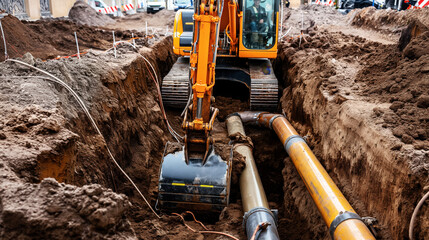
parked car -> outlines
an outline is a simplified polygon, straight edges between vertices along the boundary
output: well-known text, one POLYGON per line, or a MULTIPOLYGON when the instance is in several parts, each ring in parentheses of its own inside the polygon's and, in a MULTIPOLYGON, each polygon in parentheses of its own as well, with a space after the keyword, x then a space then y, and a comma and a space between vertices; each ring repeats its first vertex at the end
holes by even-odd
POLYGON ((88 0, 88 4, 98 12, 100 12, 104 13, 103 10, 108 7, 110 7, 105 3, 103 2, 105 1, 99 0, 88 0))
POLYGON ((148 0, 147 5, 147 13, 155 13, 163 9, 165 9, 166 5, 165 0, 148 0))
POLYGON ((182 9, 191 8, 193 4, 194 3, 190 0, 175 0, 174 3, 174 11, 179 11, 177 10, 182 9))

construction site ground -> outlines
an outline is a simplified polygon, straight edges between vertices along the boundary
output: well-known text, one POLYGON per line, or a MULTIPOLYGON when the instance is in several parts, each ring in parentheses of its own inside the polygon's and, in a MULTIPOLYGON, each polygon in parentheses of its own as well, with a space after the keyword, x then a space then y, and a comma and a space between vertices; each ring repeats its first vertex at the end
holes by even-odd
MULTIPOLYGON (((408 239, 408 229, 412 213, 417 203, 429 189, 429 17, 429 8, 396 12, 391 10, 357 9, 343 16, 330 7, 312 5, 294 9, 284 9, 282 32, 277 59, 272 62, 280 87, 278 113, 283 113, 305 139, 336 184, 360 216, 376 218, 377 239, 408 239)), ((62 86, 53 82, 44 74, 17 63, 5 60, 4 45, 0 43, 0 216, 0 239, 230 239, 224 235, 193 232, 174 214, 162 214, 158 219, 110 158, 103 140, 71 94, 62 86)), ((1 20, 8 48, 9 58, 16 59, 51 73, 69 85, 82 99, 119 164, 135 183, 152 206, 156 204, 159 171, 165 144, 175 141, 167 129, 159 103, 157 86, 178 58, 172 51, 172 31, 174 12, 165 10, 155 14, 139 14, 113 19, 79 13, 89 11, 85 6, 76 6, 74 15, 66 19, 48 19, 36 21, 21 21, 10 15, 1 20), (78 35, 81 57, 58 58, 76 54, 74 32, 78 35), (113 31, 117 41, 129 41, 113 48, 113 31), (97 26, 89 26, 87 21, 95 23, 89 17, 97 17, 97 26), (133 35, 137 51, 130 46, 133 35)), ((254 144, 254 156, 271 208, 279 210, 278 229, 281 239, 330 239, 329 232, 300 177, 275 133, 268 129, 246 126, 246 132, 254 144)), ((246 239, 242 224, 243 216, 238 177, 244 166, 243 158, 237 157, 233 159, 233 172, 230 203, 219 216, 196 215, 208 229, 232 235, 240 239, 246 239)), ((249 109, 247 101, 217 95, 214 106, 221 109, 212 134, 219 146, 226 146, 228 142, 225 119, 228 114, 249 109)), ((427 203, 420 209, 414 229, 414 239, 429 239, 429 207, 427 203)), ((174 129, 182 135, 180 109, 167 109, 167 116, 174 129)), ((189 216, 185 220, 195 231, 204 229, 189 216)), ((229 152, 228 148, 219 147, 220 151, 229 152)))

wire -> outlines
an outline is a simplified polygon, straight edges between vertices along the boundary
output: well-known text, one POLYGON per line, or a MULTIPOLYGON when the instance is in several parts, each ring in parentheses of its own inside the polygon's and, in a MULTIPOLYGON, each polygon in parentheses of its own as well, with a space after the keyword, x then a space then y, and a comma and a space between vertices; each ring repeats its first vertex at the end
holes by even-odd
POLYGON ((193 213, 189 211, 184 212, 190 214, 191 214, 195 222, 200 224, 205 230, 209 230, 207 228, 202 222, 198 221, 193 213))
POLYGON ((198 231, 194 229, 188 225, 187 225, 185 220, 183 216, 177 213, 172 213, 172 214, 177 216, 180 217, 183 222, 184 225, 193 232, 195 233, 198 232, 198 231))
MULTIPOLYGON (((130 45, 144 60, 150 67, 155 77, 152 74, 149 70, 148 68, 148 70, 156 86, 159 101, 161 110, 165 121, 166 121, 167 127, 171 135, 175 138, 177 142, 181 142, 183 140, 183 136, 179 135, 173 128, 170 124, 167 117, 163 103, 162 99, 161 90, 159 84, 160 82, 157 74, 156 73, 155 69, 148 59, 139 52, 137 48, 132 45, 131 43, 127 42, 123 41, 125 42, 120 42, 122 43, 130 45)), ((106 50, 109 51, 110 49, 106 50)))
POLYGON ((190 230, 195 233, 208 234, 216 234, 226 236, 230 238, 235 240, 239 240, 239 239, 229 234, 223 232, 213 231, 208 230, 200 221, 196 220, 196 219, 193 213, 189 211, 184 212, 192 215, 194 219, 195 222, 200 224, 207 231, 199 231, 194 229, 187 224, 183 216, 177 213, 171 213, 174 215, 180 217, 184 225, 190 230))
POLYGON ((4 48, 5 50, 4 55, 5 53, 5 59, 6 59, 10 58, 8 57, 7 48, 6 41, 2 25, 1 20, 0 21, 0 29, 1 31, 4 44, 4 48))
POLYGON ((198 233, 207 234, 216 234, 223 235, 235 240, 239 240, 238 238, 226 233, 215 231, 201 231, 198 233))
POLYGON ((116 160, 111 152, 103 135, 92 117, 84 103, 74 90, 61 80, 48 72, 21 61, 13 59, 9 59, 5 61, 15 62, 22 65, 29 67, 42 73, 46 75, 51 78, 42 78, 44 79, 52 81, 59 84, 67 89, 73 96, 83 110, 87 117, 89 118, 92 125, 100 136, 101 136, 104 144, 110 157, 116 166, 127 179, 133 186, 145 202, 150 209, 155 215, 159 220, 160 217, 153 209, 147 200, 136 185, 128 175, 121 167, 116 160))
POLYGON ((413 240, 413 231, 414 225, 418 212, 420 208, 428 197, 429 197, 429 190, 422 198, 418 203, 414 210, 410 221, 409 230, 409 236, 410 240, 413 240))
POLYGON ((256 235, 259 230, 263 231, 264 230, 269 226, 267 225, 271 225, 267 222, 261 222, 255 229, 250 240, 254 240, 256 239, 256 235))

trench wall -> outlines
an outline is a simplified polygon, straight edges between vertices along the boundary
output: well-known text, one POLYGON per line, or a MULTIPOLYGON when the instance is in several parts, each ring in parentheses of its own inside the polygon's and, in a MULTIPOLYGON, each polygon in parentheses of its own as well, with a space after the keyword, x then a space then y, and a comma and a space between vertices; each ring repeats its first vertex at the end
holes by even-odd
MULTIPOLYGON (((427 173, 424 169, 424 160, 428 155, 423 151, 417 151, 411 146, 398 146, 399 140, 394 137, 389 129, 381 127, 380 121, 374 113, 378 109, 388 109, 390 104, 380 104, 358 96, 354 78, 360 66, 344 52, 344 46, 335 48, 335 39, 327 36, 321 40, 319 35, 312 35, 303 46, 298 46, 297 42, 285 43, 280 49, 280 53, 275 65, 277 74, 281 80, 284 88, 281 100, 282 109, 301 135, 308 135, 308 143, 337 185, 360 216, 372 216, 378 219, 378 233, 380 239, 406 239, 408 235, 408 227, 413 209, 421 197, 418 193, 424 192, 423 187, 427 180, 427 173)), ((303 233, 321 239, 329 239, 328 231, 304 186, 292 164, 286 159, 284 173, 285 184, 284 186, 286 211, 294 211, 293 206, 303 216, 304 222, 310 225, 310 233, 303 233)), ((416 236, 424 237, 428 223, 422 218, 422 223, 415 228, 416 236)))

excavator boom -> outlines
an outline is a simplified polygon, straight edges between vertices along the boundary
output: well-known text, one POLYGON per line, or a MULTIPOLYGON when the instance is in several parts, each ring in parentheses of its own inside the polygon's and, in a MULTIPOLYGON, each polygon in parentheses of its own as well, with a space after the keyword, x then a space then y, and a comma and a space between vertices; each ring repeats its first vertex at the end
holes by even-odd
POLYGON ((220 211, 228 204, 231 167, 231 160, 222 158, 215 153, 213 142, 209 134, 213 127, 214 121, 219 111, 211 106, 211 100, 215 78, 216 55, 218 45, 219 27, 223 5, 223 1, 201 0, 195 7, 193 16, 194 24, 193 38, 189 62, 189 80, 192 84, 191 93, 191 103, 186 108, 182 126, 185 131, 183 147, 178 151, 168 154, 164 154, 159 183, 159 202, 162 208, 175 208, 190 209, 198 211, 220 211))

